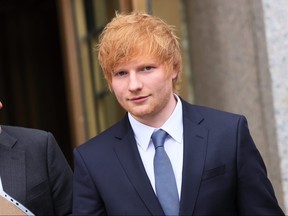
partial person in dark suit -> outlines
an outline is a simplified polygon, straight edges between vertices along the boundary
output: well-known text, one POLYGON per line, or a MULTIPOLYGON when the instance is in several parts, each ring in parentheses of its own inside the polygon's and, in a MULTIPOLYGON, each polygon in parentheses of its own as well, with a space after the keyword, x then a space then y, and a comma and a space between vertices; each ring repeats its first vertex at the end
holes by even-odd
POLYGON ((118 14, 105 28, 100 38, 98 46, 98 58, 109 86, 120 104, 127 112, 124 118, 108 129, 75 149, 74 156, 73 215, 80 215, 263 215, 284 215, 278 204, 271 184, 267 176, 265 165, 250 135, 245 116, 238 115, 200 106, 191 105, 177 95, 178 84, 182 66, 179 44, 172 27, 156 17, 139 13, 118 14), (159 182, 159 176, 166 173, 161 171, 161 166, 167 168, 167 162, 158 167, 159 155, 157 151, 161 147, 162 156, 167 153, 174 175, 172 181, 165 190, 161 189, 169 181, 167 176, 164 181, 159 182), (158 147, 159 130, 163 136, 165 152, 162 146, 158 147), (175 192, 170 192, 172 182, 176 192, 176 199, 167 201, 167 199, 175 196, 175 192), (170 211, 171 205, 176 211, 170 211), (170 194, 165 194, 166 189, 170 194))
MULTIPOLYGON (((67 215, 72 213, 72 188, 73 174, 70 167, 52 134, 41 130, 1 125, 0 128, 0 175, 4 191, 23 205, 36 215, 67 215)), ((3 104, 0 101, 0 110, 3 104)))

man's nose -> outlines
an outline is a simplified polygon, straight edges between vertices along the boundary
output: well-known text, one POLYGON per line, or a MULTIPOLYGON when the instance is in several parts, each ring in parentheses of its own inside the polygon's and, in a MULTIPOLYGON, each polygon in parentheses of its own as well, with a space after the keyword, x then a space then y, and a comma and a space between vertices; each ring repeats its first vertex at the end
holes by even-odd
POLYGON ((142 88, 142 84, 141 79, 137 74, 138 73, 130 73, 129 80, 129 90, 132 91, 136 91, 142 88))

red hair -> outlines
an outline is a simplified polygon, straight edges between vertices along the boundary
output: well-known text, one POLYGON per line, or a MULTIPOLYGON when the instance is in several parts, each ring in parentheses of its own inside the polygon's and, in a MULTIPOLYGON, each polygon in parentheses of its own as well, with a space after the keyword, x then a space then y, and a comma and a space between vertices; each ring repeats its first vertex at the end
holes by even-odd
POLYGON ((162 63, 166 66, 168 72, 177 71, 177 76, 172 84, 175 91, 179 80, 179 75, 182 69, 182 59, 178 39, 174 32, 174 28, 165 23, 164 21, 157 17, 146 14, 135 12, 128 14, 118 14, 113 18, 111 22, 107 24, 99 38, 99 42, 97 46, 99 63, 102 68, 104 75, 110 87, 113 70, 119 65, 141 55, 148 55, 153 57, 158 61, 162 63))

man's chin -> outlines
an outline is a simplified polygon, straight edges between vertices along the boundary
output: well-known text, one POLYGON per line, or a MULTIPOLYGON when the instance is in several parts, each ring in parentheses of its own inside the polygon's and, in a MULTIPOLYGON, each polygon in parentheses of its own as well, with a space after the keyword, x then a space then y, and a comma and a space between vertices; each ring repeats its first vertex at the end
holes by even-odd
POLYGON ((133 116, 137 119, 142 119, 149 116, 151 112, 148 111, 150 110, 144 109, 133 109, 129 111, 131 114, 133 116))

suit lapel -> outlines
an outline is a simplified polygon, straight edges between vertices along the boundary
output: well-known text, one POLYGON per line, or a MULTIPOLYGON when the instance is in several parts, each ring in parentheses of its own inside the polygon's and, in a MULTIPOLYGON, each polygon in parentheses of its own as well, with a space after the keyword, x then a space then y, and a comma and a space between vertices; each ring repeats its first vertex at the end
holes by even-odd
POLYGON ((152 187, 149 179, 147 175, 139 153, 132 128, 131 127, 128 119, 127 114, 122 122, 124 124, 120 127, 124 130, 122 132, 120 128, 119 134, 115 137, 120 140, 115 146, 115 151, 122 166, 126 173, 129 180, 134 187, 139 196, 146 206, 149 211, 150 211, 152 215, 165 215, 161 207, 152 187))
POLYGON ((2 181, 4 191, 21 203, 25 204, 26 188, 25 162, 25 152, 20 150, 16 150, 13 148, 17 142, 17 139, 9 135, 5 130, 6 127, 2 127, 2 131, 0 135, 0 174, 2 181))
POLYGON ((180 215, 192 215, 194 210, 201 181, 205 160, 206 155, 207 143, 208 131, 203 127, 200 124, 203 120, 202 116, 193 109, 192 111, 192 106, 187 104, 186 102, 182 100, 183 108, 183 119, 184 133, 183 137, 184 141, 184 150, 182 178, 182 185, 180 205, 180 215))

